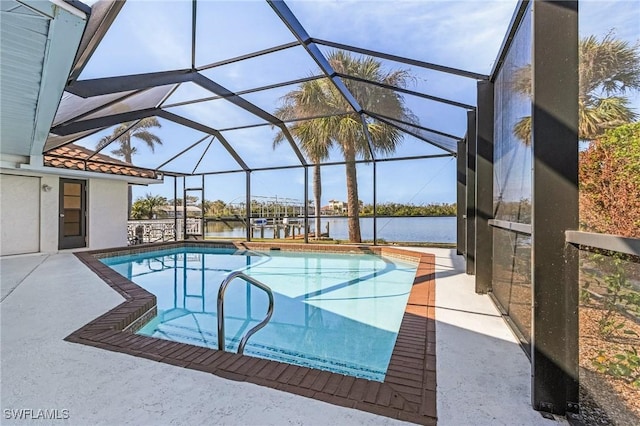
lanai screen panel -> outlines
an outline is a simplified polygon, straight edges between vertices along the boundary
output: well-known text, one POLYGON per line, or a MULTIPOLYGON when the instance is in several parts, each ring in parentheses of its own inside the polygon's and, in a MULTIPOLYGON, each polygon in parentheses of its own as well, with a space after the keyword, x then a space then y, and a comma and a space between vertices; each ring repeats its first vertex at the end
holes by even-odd
POLYGON ((425 160, 414 160, 402 161, 401 167, 386 161, 381 161, 376 165, 377 181, 377 232, 377 238, 389 242, 424 242, 451 243, 455 242, 456 218, 451 216, 423 217, 427 215, 436 215, 445 210, 443 204, 450 204, 451 193, 455 193, 456 160, 452 156, 425 160))
POLYGON ((232 128, 236 127, 260 124, 266 124, 266 121, 225 99, 216 99, 166 108, 167 111, 196 122, 204 124, 209 127, 218 130, 225 128, 232 128))
POLYGON ((197 16, 196 23, 196 68, 202 68, 214 63, 296 41, 292 34, 275 14, 266 1, 244 1, 236 2, 198 1, 195 3, 197 16))
POLYGON ((299 83, 290 84, 280 87, 255 91, 242 95, 243 98, 279 119, 286 122, 320 117, 329 114, 338 114, 352 112, 352 108, 345 102, 338 105, 332 105, 332 108, 320 108, 315 104, 309 104, 309 108, 299 109, 292 108, 294 99, 304 95, 307 91, 331 87, 332 84, 328 78, 314 78, 314 76, 309 76, 310 80, 299 83))
POLYGON ((279 143, 273 144, 281 131, 279 127, 263 126, 231 130, 222 132, 222 134, 228 141, 230 145, 247 164, 250 169, 259 169, 286 166, 301 166, 302 163, 286 138, 279 143))
POLYGON ((443 156, 452 157, 451 153, 436 146, 426 141, 422 138, 427 138, 430 140, 437 139, 436 135, 416 129, 416 133, 410 132, 415 129, 408 127, 410 133, 400 130, 398 132, 400 139, 394 150, 391 152, 378 153, 377 160, 411 158, 423 156, 443 156))
POLYGON ((296 46, 290 48, 251 58, 202 70, 202 74, 235 93, 248 89, 265 86, 320 74, 321 73, 316 64, 303 47, 296 46))
POLYGON ((191 165, 191 173, 198 174, 204 174, 217 173, 231 171, 243 171, 243 166, 234 157, 225 144, 227 143, 226 139, 222 136, 218 135, 208 142, 203 153, 197 157, 194 155, 191 160, 184 162, 191 165))
MULTIPOLYGON (((345 83, 361 106, 366 111, 372 116, 378 116, 383 119, 403 122, 429 128, 451 134, 463 135, 465 130, 463 125, 466 118, 466 113, 464 109, 408 94, 404 94, 388 89, 379 87, 372 84, 345 79, 345 83)), ((438 142, 445 148, 453 152, 458 145, 452 141, 439 138, 438 142)))
MULTIPOLYGON (((531 117, 532 103, 530 98, 531 86, 532 14, 529 6, 514 37, 513 41, 495 81, 494 114, 494 213, 496 219, 521 224, 531 224, 531 207, 532 183, 531 168, 532 154, 530 133, 526 129, 531 117)), ((527 340, 530 340, 531 292, 531 235, 496 228, 493 232, 494 238, 493 291, 498 300, 527 340)))
POLYGON ((67 121, 81 116, 95 110, 103 107, 108 104, 128 96, 135 91, 127 91, 123 92, 99 96, 86 99, 68 92, 64 92, 57 112, 53 122, 53 126, 56 126, 67 121))
POLYGON ((325 118, 321 118, 309 120, 302 120, 286 124, 301 153, 309 164, 314 164, 341 163, 345 161, 344 146, 340 141, 333 139, 324 139, 324 143, 319 145, 312 142, 309 144, 305 143, 307 134, 310 138, 314 138, 316 129, 325 125, 326 120, 337 121, 343 121, 345 126, 355 125, 354 128, 358 136, 358 148, 355 152, 355 160, 358 161, 370 160, 365 136, 362 128, 357 125, 360 121, 359 115, 353 113, 337 115, 329 119, 325 118))
POLYGON ((162 107, 168 109, 168 108, 180 106, 193 103, 203 102, 211 100, 220 99, 221 97, 192 82, 185 82, 178 85, 176 89, 163 102, 162 107))
POLYGON ((165 1, 161 2, 143 1, 127 1, 85 67, 80 75, 79 80, 183 69, 191 68, 191 29, 192 3, 187 1, 165 1), (126 34, 126 45, 122 41, 122 34, 126 34))
POLYGON ((511 16, 517 1, 386 1, 330 2, 286 1, 289 7, 312 37, 363 47, 400 56, 444 64, 449 66, 488 74, 503 37, 509 25, 511 16), (407 31, 398 31, 399 24, 407 31), (493 52, 491 56, 485 56, 486 51, 493 52), (444 38, 449 43, 441 43, 444 38))
POLYGON ((410 157, 425 155, 452 155, 453 148, 461 138, 454 137, 455 135, 447 135, 433 131, 417 125, 413 125, 393 119, 379 117, 374 115, 369 121, 380 124, 385 124, 395 128, 400 137, 399 141, 393 151, 385 152, 379 152, 376 157, 378 159, 386 159, 410 157))
MULTIPOLYGON (((92 96, 84 100, 73 94, 74 102, 63 104, 54 134, 64 138, 71 133, 84 136, 114 124, 113 114, 124 114, 122 121, 130 122, 156 112, 143 110, 159 107, 165 110, 157 116, 211 136, 223 132, 229 146, 216 136, 214 146, 232 150, 230 169, 287 167, 315 161, 294 131, 291 136, 298 147, 285 152, 290 138, 275 148, 283 153, 276 156, 272 146, 267 157, 265 146, 272 144, 283 120, 291 130, 299 120, 351 113, 352 122, 382 120, 401 129, 412 139, 417 138, 434 144, 436 148, 418 149, 419 155, 430 155, 440 150, 454 152, 458 138, 464 135, 466 118, 463 106, 475 102, 474 79, 429 69, 411 62, 408 58, 423 50, 407 44, 406 40, 395 40, 396 48, 386 43, 374 43, 375 39, 393 41, 398 22, 415 30, 417 36, 423 32, 421 21, 436 10, 443 14, 449 6, 400 2, 388 21, 378 21, 389 5, 380 3, 373 7, 362 4, 340 5, 354 13, 348 18, 354 25, 340 27, 333 20, 323 21, 326 27, 312 14, 319 8, 337 6, 288 4, 301 23, 310 25, 306 32, 312 39, 300 41, 268 2, 223 3, 206 1, 140 2, 126 2, 81 73, 77 82, 82 87, 83 80, 124 76, 172 71, 169 85, 147 88, 145 76, 128 80, 136 90, 92 96), (334 77, 345 84, 365 110, 365 115, 357 115, 345 97, 325 75, 332 72, 317 65, 323 59, 312 56, 319 52, 327 57, 332 52, 347 53, 357 58, 375 61, 385 69, 406 69, 414 76, 409 89, 420 93, 404 93, 342 76, 334 77), (283 97, 304 87, 307 83, 320 85, 334 97, 329 108, 299 108, 293 115, 282 112, 283 97), (407 117, 394 111, 381 101, 395 96, 406 102, 407 117), (384 54, 368 54, 331 44, 326 39, 400 56, 394 58, 384 54), (438 96, 460 103, 462 107, 436 101, 438 96), (86 122, 70 123, 70 116, 78 114, 86 122), (251 148, 257 139, 262 140, 257 156, 251 148), (357 43, 360 32, 375 36, 357 43)), ((192 149, 170 161, 164 156, 154 163, 167 171, 167 160, 173 168, 178 160, 186 162, 175 170, 183 173, 191 168, 186 163, 187 156, 197 160, 191 169, 205 173, 222 171, 218 162, 212 162, 210 149, 205 149, 201 156, 192 149)), ((328 163, 344 161, 342 146, 334 142, 318 161, 328 163)), ((373 157, 384 159, 412 155, 411 149, 403 153, 400 148, 394 151, 378 152, 373 157)), ((370 159, 366 149, 359 149, 356 154, 357 161, 370 159)), ((97 82, 87 82, 83 89, 99 89, 97 82)), ((119 87, 111 80, 108 84, 112 89, 119 87)), ((52 140, 48 147, 63 142, 52 140)), ((339 70, 350 75, 351 70, 339 70)), ((426 54, 420 60, 429 60, 426 54)), ((298 36, 306 37, 303 30, 298 36)))
MULTIPOLYGON (((154 170, 199 141, 204 141, 208 134, 181 125, 165 119, 156 117, 151 117, 144 120, 142 126, 134 129, 129 138, 118 138, 117 135, 121 134, 127 127, 135 125, 139 121, 134 121, 117 125, 78 140, 73 143, 98 155, 97 160, 108 163, 117 164, 124 162, 143 168, 154 170), (148 137, 152 133, 155 137, 148 137)), ((182 165, 183 169, 188 169, 188 165, 182 165)))
MULTIPOLYGON (((450 101, 468 105, 476 105, 476 81, 484 74, 443 67, 437 70, 428 68, 429 64, 420 67, 421 61, 415 61, 410 58, 395 58, 398 60, 388 59, 382 55, 388 52, 378 52, 377 46, 370 56, 348 48, 358 49, 358 47, 350 46, 340 49, 327 45, 318 44, 320 49, 327 58, 333 55, 347 55, 360 62, 369 62, 379 64, 379 78, 368 78, 373 81, 384 83, 384 77, 390 76, 393 80, 395 73, 402 77, 402 84, 386 81, 386 83, 397 86, 401 88, 450 101)), ((351 70, 336 70, 337 72, 355 77, 364 77, 358 75, 351 70)))

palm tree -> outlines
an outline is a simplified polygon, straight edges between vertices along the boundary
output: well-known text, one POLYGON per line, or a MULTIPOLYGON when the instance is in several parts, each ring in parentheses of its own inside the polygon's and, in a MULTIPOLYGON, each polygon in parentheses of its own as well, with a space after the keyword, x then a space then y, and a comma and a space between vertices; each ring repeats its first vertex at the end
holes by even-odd
MULTIPOLYGON (((349 114, 337 114, 292 125, 292 133, 298 140, 302 149, 306 152, 314 164, 327 157, 330 148, 335 146, 342 152, 345 162, 350 242, 361 242, 361 236, 359 220, 359 206, 356 163, 358 157, 371 161, 371 152, 361 116, 354 112, 349 114)), ((307 113, 323 114, 344 112, 352 109, 347 101, 329 80, 316 80, 311 82, 303 83, 299 88, 284 96, 282 110, 284 118, 299 118, 307 113)), ((334 51, 328 57, 329 63, 336 72, 371 81, 404 88, 412 77, 407 70, 384 71, 380 62, 372 58, 358 58, 342 51, 334 51)), ((405 106, 402 96, 390 90, 373 85, 346 79, 344 83, 365 111, 380 112, 406 122, 417 122, 416 118, 405 106)), ((368 132, 371 137, 372 150, 379 153, 392 153, 402 139, 402 132, 395 127, 370 119, 366 124, 368 132)), ((314 169, 314 188, 316 173, 314 169)))
POLYGON ((167 205, 167 200, 165 197, 158 195, 152 195, 151 193, 147 193, 144 198, 138 198, 133 205, 132 210, 132 216, 138 219, 154 219, 154 216, 158 213, 157 208, 167 205))
MULTIPOLYGON (((321 235, 321 222, 320 213, 322 188, 321 183, 321 172, 320 163, 329 156, 329 151, 332 145, 332 139, 320 122, 313 120, 297 122, 291 126, 291 132, 298 141, 300 147, 313 164, 313 187, 315 210, 315 239, 319 239, 321 235)), ((281 99, 282 105, 275 111, 275 115, 283 120, 290 120, 329 113, 331 109, 331 98, 327 96, 327 83, 319 80, 313 80, 302 84, 296 89, 288 93, 281 99)), ((279 131, 273 142, 274 149, 281 143, 286 140, 284 133, 279 131)))
MULTIPOLYGON (((119 145, 117 149, 110 151, 113 155, 124 158, 124 161, 131 164, 133 155, 137 153, 137 148, 131 144, 132 138, 136 138, 145 143, 153 153, 155 149, 155 145, 162 145, 161 139, 156 135, 149 131, 150 128, 162 126, 156 117, 147 117, 134 124, 134 122, 121 123, 113 132, 111 136, 106 136, 100 139, 96 147, 96 152, 100 151, 109 145, 113 142, 117 142, 119 145)), ((131 217, 132 201, 132 189, 130 185, 128 188, 128 217, 131 217)))
MULTIPOLYGON (((628 42, 614 38, 614 33, 610 32, 600 40, 594 35, 579 40, 579 117, 578 132, 580 140, 593 140, 603 135, 604 131, 636 120, 638 116, 629 106, 629 100, 624 96, 628 91, 640 89, 640 44, 631 46, 628 42)), ((516 70, 513 86, 513 90, 529 97, 531 96, 531 64, 516 70)), ((530 144, 531 126, 531 117, 527 116, 520 119, 514 127, 514 135, 527 144, 530 144)))

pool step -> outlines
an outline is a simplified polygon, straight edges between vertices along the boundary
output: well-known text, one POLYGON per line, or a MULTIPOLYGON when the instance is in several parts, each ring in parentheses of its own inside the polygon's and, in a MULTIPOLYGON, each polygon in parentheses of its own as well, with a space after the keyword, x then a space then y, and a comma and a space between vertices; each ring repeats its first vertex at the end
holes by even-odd
MULTIPOLYGON (((342 374, 374 380, 383 381, 385 371, 375 371, 359 365, 342 361, 316 357, 281 348, 249 341, 245 349, 246 355, 302 366, 330 371, 342 374)), ((169 323, 159 324, 152 336, 183 343, 206 347, 213 349, 218 349, 216 328, 212 328, 213 332, 195 328, 192 321, 191 324, 183 323, 169 323)), ((227 338, 227 349, 234 352, 238 349, 239 338, 227 338)))

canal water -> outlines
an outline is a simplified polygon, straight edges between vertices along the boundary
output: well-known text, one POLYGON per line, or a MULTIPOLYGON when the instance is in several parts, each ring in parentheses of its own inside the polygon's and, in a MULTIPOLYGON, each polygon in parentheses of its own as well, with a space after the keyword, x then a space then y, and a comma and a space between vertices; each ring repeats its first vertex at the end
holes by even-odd
MULTIPOLYGON (((392 217, 390 218, 377 218, 377 238, 390 242, 417 242, 456 243, 456 217, 392 217)), ((206 236, 220 238, 242 238, 246 235, 245 226, 240 222, 208 222, 206 228, 206 236)), ((326 218, 322 217, 322 233, 327 232, 327 223, 329 227, 329 237, 334 239, 343 240, 348 240, 348 218, 326 218)), ((360 218, 362 240, 373 240, 373 217, 360 218)), ((265 230, 265 238, 273 237, 273 230, 265 230)), ((309 219, 312 232, 314 229, 314 219, 309 219)))

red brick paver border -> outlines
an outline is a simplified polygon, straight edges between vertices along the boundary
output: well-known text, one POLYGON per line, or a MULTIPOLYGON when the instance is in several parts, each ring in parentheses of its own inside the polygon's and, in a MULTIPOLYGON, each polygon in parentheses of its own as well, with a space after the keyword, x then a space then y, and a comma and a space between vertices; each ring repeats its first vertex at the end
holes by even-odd
POLYGON ((69 335, 65 340, 154 360, 186 368, 207 372, 230 380, 245 381, 328 402, 332 404, 353 408, 389 417, 426 425, 436 425, 435 278, 435 256, 391 247, 310 245, 306 244, 289 244, 277 246, 284 251, 364 252, 418 261, 418 268, 384 382, 379 382, 293 365, 135 334, 136 330, 156 314, 156 297, 98 261, 101 257, 178 247, 197 246, 263 250, 274 248, 274 244, 260 243, 180 242, 153 244, 132 248, 123 248, 77 253, 77 257, 109 285, 126 299, 123 303, 69 335))

